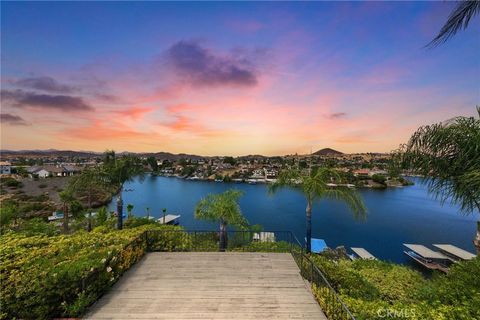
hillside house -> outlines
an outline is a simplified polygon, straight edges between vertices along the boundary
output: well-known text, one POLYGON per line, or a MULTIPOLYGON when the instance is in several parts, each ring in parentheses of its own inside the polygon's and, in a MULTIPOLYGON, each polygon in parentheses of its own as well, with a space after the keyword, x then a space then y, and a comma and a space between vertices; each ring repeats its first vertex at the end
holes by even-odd
POLYGON ((11 163, 6 161, 0 161, 0 174, 11 174, 11 163))

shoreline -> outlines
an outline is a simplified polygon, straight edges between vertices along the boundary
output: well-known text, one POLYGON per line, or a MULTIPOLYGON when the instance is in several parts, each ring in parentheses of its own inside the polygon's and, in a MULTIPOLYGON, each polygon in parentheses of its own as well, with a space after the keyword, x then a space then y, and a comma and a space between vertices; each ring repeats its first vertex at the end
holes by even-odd
MULTIPOLYGON (((247 184, 253 185, 262 184, 269 184, 274 183, 277 179, 232 179, 228 181, 220 180, 209 179, 194 177, 195 178, 182 176, 171 174, 156 174, 152 172, 149 172, 150 175, 156 177, 174 178, 191 181, 218 183, 224 183, 247 184)), ((382 185, 380 186, 348 184, 342 185, 345 186, 363 189, 372 189, 381 190, 391 188, 397 188, 406 187, 414 185, 414 181, 406 180, 410 183, 406 184, 394 185, 382 185)), ((406 175, 402 175, 405 177, 416 177, 418 176, 406 175)))

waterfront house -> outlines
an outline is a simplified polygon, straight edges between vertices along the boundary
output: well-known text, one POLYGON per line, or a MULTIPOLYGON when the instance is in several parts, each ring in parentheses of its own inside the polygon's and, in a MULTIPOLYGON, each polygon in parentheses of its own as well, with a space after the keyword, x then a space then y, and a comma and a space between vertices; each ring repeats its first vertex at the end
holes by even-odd
POLYGON ((377 175, 381 175, 386 176, 388 175, 388 172, 385 170, 377 169, 372 169, 371 171, 370 169, 369 176, 377 175))
POLYGON ((368 169, 358 169, 353 171, 353 175, 356 177, 369 177, 370 175, 370 170, 368 169))
POLYGON ((6 161, 0 161, 0 174, 11 174, 11 163, 6 161))

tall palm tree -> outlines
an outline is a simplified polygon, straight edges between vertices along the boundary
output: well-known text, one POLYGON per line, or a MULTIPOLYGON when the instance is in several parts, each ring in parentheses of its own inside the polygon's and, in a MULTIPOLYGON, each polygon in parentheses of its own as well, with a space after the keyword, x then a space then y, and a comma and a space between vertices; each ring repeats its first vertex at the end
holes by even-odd
POLYGON ((450 15, 448 19, 441 29, 437 36, 426 46, 429 47, 434 47, 447 41, 459 31, 468 27, 470 21, 475 15, 480 13, 480 1, 476 0, 472 1, 459 1, 457 5, 450 15))
POLYGON ((61 201, 63 205, 64 218, 63 219, 63 225, 64 233, 67 234, 69 230, 69 224, 68 226, 69 220, 69 206, 75 199, 71 190, 67 189, 59 193, 59 196, 61 201))
POLYGON ((126 210, 127 208, 127 216, 129 219, 132 218, 133 214, 132 216, 132 211, 134 207, 134 205, 130 204, 128 204, 126 210))
POLYGON ((111 185, 119 188, 119 192, 117 198, 117 229, 123 229, 123 204, 122 195, 123 185, 127 182, 132 180, 135 176, 143 174, 143 167, 139 158, 129 155, 125 155, 121 157, 117 157, 114 151, 106 151, 105 154, 103 168, 104 172, 103 173, 104 179, 111 185))
POLYGON ((210 194, 198 202, 195 209, 195 218, 217 222, 219 222, 220 237, 219 246, 219 251, 225 251, 228 245, 227 226, 230 225, 242 228, 248 228, 248 220, 243 216, 238 201, 243 194, 244 193, 238 190, 231 189, 219 194, 210 194))
MULTIPOLYGON (((440 200, 443 205, 446 201, 460 205, 461 212, 465 214, 480 213, 480 109, 477 105, 478 118, 470 117, 459 117, 440 123, 420 127, 411 137, 407 144, 402 147, 399 154, 402 166, 426 177, 430 191, 440 200)), ((477 229, 477 235, 474 242, 480 254, 480 220, 477 229)))
POLYGON ((165 218, 167 209, 165 208, 162 209, 163 217, 163 224, 165 224, 165 218))
POLYGON ((298 189, 303 193, 306 199, 306 248, 307 252, 311 252, 311 239, 312 229, 311 222, 312 208, 313 204, 316 199, 331 199, 343 201, 350 207, 356 218, 365 218, 367 211, 362 199, 358 192, 351 188, 337 185, 346 183, 341 175, 334 168, 325 167, 315 168, 311 170, 292 167, 292 168, 281 171, 275 183, 269 186, 270 191, 274 192, 283 187, 290 187, 298 189), (330 185, 334 182, 337 186, 330 185))
POLYGON ((106 184, 102 178, 100 169, 96 167, 92 167, 85 170, 79 175, 71 179, 66 189, 73 195, 81 198, 86 199, 87 205, 89 209, 88 216, 88 231, 92 231, 92 209, 93 203, 95 196, 104 191, 106 184))

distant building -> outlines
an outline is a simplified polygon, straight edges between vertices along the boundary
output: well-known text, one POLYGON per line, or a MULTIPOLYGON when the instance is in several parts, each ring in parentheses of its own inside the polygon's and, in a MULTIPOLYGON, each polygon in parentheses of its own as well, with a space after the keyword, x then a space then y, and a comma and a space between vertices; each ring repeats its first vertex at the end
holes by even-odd
POLYGON ((359 170, 354 170, 353 172, 354 176, 359 177, 369 177, 370 175, 370 170, 368 169, 357 169, 359 170))
POLYGON ((388 175, 388 172, 385 170, 378 169, 374 169, 370 171, 369 174, 371 176, 376 175, 374 174, 380 175, 384 175, 384 176, 388 175))
POLYGON ((70 165, 62 165, 58 166, 52 165, 47 165, 45 166, 34 166, 27 169, 27 171, 31 177, 36 176, 41 178, 52 177, 62 177, 71 176, 81 172, 82 168, 76 166, 70 165))
POLYGON ((257 170, 254 170, 252 176, 250 177, 256 179, 263 178, 264 178, 264 174, 263 170, 259 169, 255 169, 257 170))
POLYGON ((264 168, 264 172, 266 180, 267 179, 275 179, 277 177, 278 173, 276 170, 264 168))
POLYGON ((51 175, 50 174, 46 169, 45 169, 41 167, 35 167, 35 166, 27 169, 27 171, 29 174, 29 176, 33 178, 35 176, 37 176, 41 178, 45 178, 51 175))
POLYGON ((11 174, 11 163, 6 161, 0 161, 0 174, 11 174))

